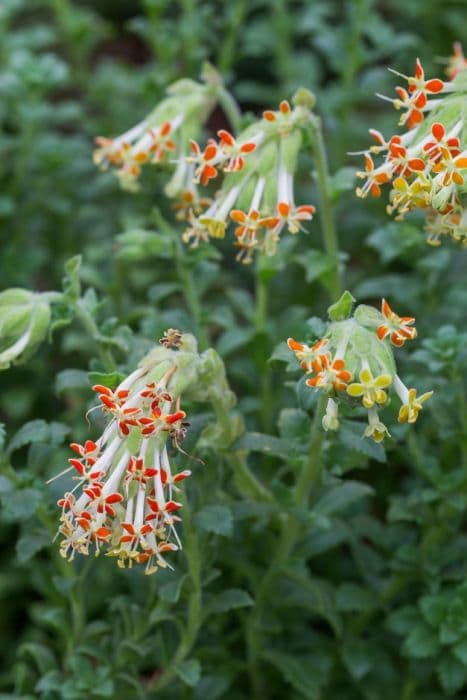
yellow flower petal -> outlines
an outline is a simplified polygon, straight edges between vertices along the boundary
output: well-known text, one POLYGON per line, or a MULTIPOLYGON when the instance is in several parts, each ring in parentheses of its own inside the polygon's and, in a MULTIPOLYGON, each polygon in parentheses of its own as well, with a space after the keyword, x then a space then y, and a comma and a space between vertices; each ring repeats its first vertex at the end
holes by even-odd
POLYGON ((388 387, 390 386, 392 382, 392 378, 391 376, 387 374, 383 374, 376 378, 375 383, 375 387, 383 389, 388 387))
POLYGON ((365 392, 365 388, 362 384, 358 383, 351 383, 347 388, 347 393, 351 396, 355 397, 359 397, 363 395, 365 392))

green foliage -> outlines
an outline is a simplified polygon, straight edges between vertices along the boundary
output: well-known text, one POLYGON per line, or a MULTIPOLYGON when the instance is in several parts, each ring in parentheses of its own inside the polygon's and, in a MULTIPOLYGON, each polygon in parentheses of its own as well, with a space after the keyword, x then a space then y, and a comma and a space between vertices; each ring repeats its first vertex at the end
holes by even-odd
MULTIPOLYGON (((27 351, 6 357, 0 397, 0 605, 0 700, 84 700, 89 698, 211 700, 255 698, 302 700, 462 700, 467 694, 467 470, 467 359, 465 253, 448 245, 435 251, 426 247, 417 216, 389 223, 382 201, 357 201, 352 190, 360 160, 346 154, 365 148, 370 126, 388 135, 392 124, 373 93, 392 95, 396 81, 385 66, 410 74, 417 54, 430 77, 441 70, 436 57, 448 55, 466 18, 461 1, 443 3, 363 0, 141 1, 6 0, 0 3, 0 355, 22 336, 33 311, 36 334, 27 351), (340 260, 349 292, 336 303, 333 256, 322 250, 317 172, 310 190, 311 160, 298 161, 297 202, 315 202, 317 213, 305 232, 281 242, 277 256, 263 260, 255 269, 235 263, 223 241, 192 249, 180 245, 180 228, 163 195, 164 173, 144 172, 139 193, 122 193, 114 176, 93 167, 93 137, 119 135, 149 112, 170 83, 185 75, 196 80, 206 59, 218 69, 244 110, 259 113, 304 87, 315 94, 330 163, 327 187, 339 236, 340 260), (121 572, 107 556, 64 562, 53 542, 60 514, 55 502, 75 484, 70 475, 45 483, 68 467, 68 442, 95 438, 105 423, 93 406, 92 383, 115 388, 170 327, 195 333, 203 350, 214 346, 221 360, 210 354, 196 388, 183 404, 191 426, 174 466, 194 472, 183 499, 182 551, 171 558, 173 566, 146 577, 136 568, 121 572), (417 316, 418 340, 401 356, 401 370, 421 391, 436 391, 416 426, 399 426, 394 406, 391 436, 383 446, 361 437, 365 426, 360 408, 349 406, 338 433, 323 433, 314 423, 318 402, 285 342, 291 336, 313 343, 322 335, 326 307, 334 319, 348 317, 355 297, 374 308, 385 295, 399 313, 417 316), (319 471, 308 493, 297 489, 301 473, 317 455, 319 471), (197 403, 202 393, 215 384, 215 406, 197 403), (13 314, 3 310, 11 292, 20 295, 13 314), (237 405, 223 376, 223 360, 237 405)), ((233 125, 219 107, 209 119, 206 136, 233 125)))

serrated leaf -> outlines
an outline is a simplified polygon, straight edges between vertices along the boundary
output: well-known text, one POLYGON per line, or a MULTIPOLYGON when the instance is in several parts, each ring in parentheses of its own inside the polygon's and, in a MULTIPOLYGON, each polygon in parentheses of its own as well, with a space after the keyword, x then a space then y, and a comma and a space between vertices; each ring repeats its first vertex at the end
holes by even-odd
POLYGON ((182 662, 175 667, 175 672, 180 679, 190 687, 195 687, 198 683, 200 679, 201 675, 201 666, 199 661, 195 659, 191 659, 182 662))
POLYGON ((233 532, 233 519, 231 510, 227 506, 219 505, 207 505, 195 514, 195 521, 198 526, 205 531, 228 537, 231 537, 233 532))
POLYGON ((248 592, 242 589, 232 588, 224 591, 211 600, 208 605, 209 609, 212 613, 219 613, 226 612, 232 609, 246 607, 254 605, 254 602, 248 592))

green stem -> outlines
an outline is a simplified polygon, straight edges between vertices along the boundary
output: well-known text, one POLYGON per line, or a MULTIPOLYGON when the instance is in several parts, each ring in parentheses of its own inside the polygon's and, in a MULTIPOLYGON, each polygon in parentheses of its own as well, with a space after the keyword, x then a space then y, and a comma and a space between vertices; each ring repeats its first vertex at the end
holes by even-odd
POLYGON ((270 492, 256 477, 250 470, 245 453, 240 451, 236 451, 228 453, 227 458, 233 470, 235 479, 238 489, 243 495, 246 493, 254 499, 267 502, 274 503, 274 498, 270 492))
MULTIPOLYGON (((246 633, 248 656, 249 673, 255 699, 265 698, 263 686, 263 676, 260 666, 260 660, 262 649, 262 622, 263 614, 271 586, 277 576, 284 567, 300 536, 301 530, 300 523, 292 512, 283 517, 280 535, 274 555, 266 572, 257 589, 254 611, 247 624, 246 633)), ((297 479, 293 493, 293 505, 297 508, 302 508, 308 505, 312 490, 320 478, 322 471, 323 462, 321 452, 324 435, 321 424, 325 409, 327 397, 324 393, 320 397, 316 406, 307 458, 302 470, 297 479)))
POLYGON ((343 291, 343 286, 340 267, 338 239, 335 227, 331 199, 329 192, 329 172, 326 152, 323 135, 321 118, 313 114, 310 122, 313 139, 312 138, 314 156, 316 167, 316 178, 319 192, 320 204, 319 212, 321 217, 323 236, 323 244, 326 252, 332 260, 334 269, 330 289, 333 298, 336 299, 340 297, 343 291))
POLYGON ((236 134, 240 133, 242 115, 239 107, 236 101, 229 91, 223 86, 219 86, 217 94, 219 103, 226 115, 232 127, 236 134))
POLYGON ((176 256, 176 267, 178 276, 182 284, 186 303, 194 321, 195 327, 195 332, 201 350, 208 348, 210 344, 209 338, 203 326, 202 315, 202 307, 196 284, 190 267, 186 262, 185 251, 182 244, 178 238, 175 240, 176 256))
MULTIPOLYGON (((259 255, 257 260, 256 275, 256 291, 255 327, 257 336, 261 339, 261 345, 265 345, 262 358, 267 356, 267 349, 266 345, 267 339, 268 293, 268 283, 261 273, 261 255, 259 255)), ((266 433, 271 431, 273 415, 273 403, 272 380, 271 368, 263 359, 261 362, 261 398, 260 417, 261 429, 266 433)))
POLYGON ((196 530, 193 525, 187 499, 184 497, 184 513, 183 526, 184 548, 191 584, 191 588, 188 601, 187 620, 186 625, 182 634, 177 648, 169 664, 162 673, 150 680, 146 687, 147 692, 153 691, 157 692, 167 686, 174 677, 176 673, 177 666, 183 662, 190 652, 196 640, 202 621, 201 561, 199 545, 196 530))
POLYGON ((241 28, 245 18, 246 8, 246 0, 236 0, 235 3, 229 3, 229 17, 226 22, 227 26, 226 25, 223 41, 219 43, 219 51, 217 57, 216 64, 220 73, 224 75, 230 71, 235 57, 235 46, 241 33, 241 28))
POLYGON ((111 350, 103 344, 98 326, 90 313, 79 299, 76 305, 76 314, 83 326, 94 342, 98 351, 100 357, 104 366, 105 370, 111 372, 117 370, 117 365, 113 357, 111 350))

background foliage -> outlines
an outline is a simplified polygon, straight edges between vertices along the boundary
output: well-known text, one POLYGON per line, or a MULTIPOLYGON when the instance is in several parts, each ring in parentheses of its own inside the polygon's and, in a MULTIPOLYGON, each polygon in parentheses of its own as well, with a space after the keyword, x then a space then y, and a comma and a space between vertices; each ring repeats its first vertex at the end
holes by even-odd
MULTIPOLYGON (((394 114, 374 97, 375 91, 390 95, 395 81, 385 66, 409 73, 418 54, 430 75, 442 71, 437 57, 448 55, 466 16, 463 0, 390 0, 256 0, 252 1, 130 0, 3 0, 0 9, 0 276, 2 287, 21 286, 41 291, 60 288, 65 261, 81 253, 82 303, 95 326, 65 325, 67 311, 57 312, 53 336, 28 363, 2 374, 0 479, 1 519, 0 602, 1 698, 187 698, 208 700, 258 697, 320 700, 435 700, 465 697, 467 682, 467 596, 466 585, 467 435, 465 307, 465 255, 452 247, 428 249, 416 219, 399 224, 387 220, 383 202, 358 201, 351 190, 357 161, 346 154, 367 146, 367 128, 394 124, 394 114), (296 513, 301 533, 298 545, 269 590, 263 618, 260 657, 253 662, 249 634, 259 584, 276 547, 278 524, 291 507, 289 487, 303 462, 310 435, 313 395, 281 362, 280 340, 312 331, 329 302, 325 278, 330 269, 320 247, 318 218, 304 235, 287 240, 260 275, 269 283, 268 318, 260 320, 255 302, 254 270, 234 264, 229 244, 181 253, 173 231, 157 231, 155 207, 170 215, 160 194, 161 175, 146 172, 140 194, 120 193, 116 179, 95 169, 91 159, 93 136, 119 134, 151 109, 168 83, 182 76, 196 77, 205 58, 217 66, 244 109, 261 112, 303 85, 317 94, 317 110, 323 117, 333 180, 335 211, 348 286, 358 300, 375 304, 383 294, 402 312, 415 314, 420 335, 414 350, 400 354, 405 376, 413 377, 420 390, 436 389, 432 404, 412 432, 396 427, 386 450, 360 439, 361 427, 351 422, 324 443, 325 478, 310 511, 296 513), (67 440, 87 437, 84 413, 91 404, 88 371, 130 370, 166 327, 197 330, 183 296, 184 268, 193 272, 202 304, 202 323, 223 359, 248 429, 237 448, 247 451, 251 469, 275 499, 252 498, 224 452, 196 448, 196 436, 210 417, 192 405, 187 450, 206 461, 204 466, 176 457, 195 472, 187 491, 184 540, 198 555, 202 608, 193 612, 193 568, 178 554, 175 571, 145 577, 138 571, 117 571, 109 559, 64 563, 51 541, 56 528, 60 481, 45 487, 45 480, 63 469, 68 455, 67 440)), ((317 202, 316 191, 309 195, 309 164, 303 163, 303 200, 317 202)), ((213 129, 228 124, 220 110, 210 118, 213 129)))

